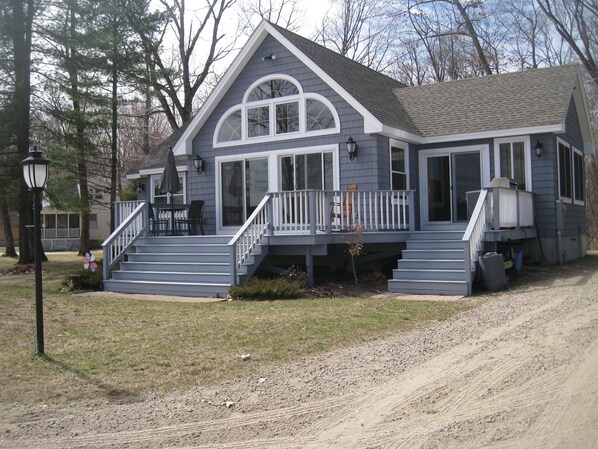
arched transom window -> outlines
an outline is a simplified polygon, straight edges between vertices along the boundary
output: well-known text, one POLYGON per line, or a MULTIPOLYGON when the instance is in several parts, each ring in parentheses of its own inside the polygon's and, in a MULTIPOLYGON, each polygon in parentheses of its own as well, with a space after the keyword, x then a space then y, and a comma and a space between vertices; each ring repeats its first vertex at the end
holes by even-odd
POLYGON ((245 92, 243 103, 228 110, 219 121, 214 138, 214 147, 236 145, 243 142, 260 142, 314 135, 338 133, 340 129, 338 114, 330 102, 321 95, 303 92, 299 83, 292 78, 284 75, 260 79, 245 92))

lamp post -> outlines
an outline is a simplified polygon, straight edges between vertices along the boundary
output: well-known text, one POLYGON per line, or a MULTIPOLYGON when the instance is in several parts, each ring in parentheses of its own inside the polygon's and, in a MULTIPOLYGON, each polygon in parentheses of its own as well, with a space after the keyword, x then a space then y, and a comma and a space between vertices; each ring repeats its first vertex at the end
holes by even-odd
POLYGON ((35 146, 30 152, 28 157, 21 162, 24 180, 29 188, 33 193, 34 198, 34 248, 35 270, 35 290, 36 312, 36 351, 38 355, 44 355, 44 337, 43 314, 42 285, 42 270, 41 226, 40 222, 41 202, 41 193, 45 187, 48 177, 48 168, 50 161, 44 158, 41 151, 35 146))

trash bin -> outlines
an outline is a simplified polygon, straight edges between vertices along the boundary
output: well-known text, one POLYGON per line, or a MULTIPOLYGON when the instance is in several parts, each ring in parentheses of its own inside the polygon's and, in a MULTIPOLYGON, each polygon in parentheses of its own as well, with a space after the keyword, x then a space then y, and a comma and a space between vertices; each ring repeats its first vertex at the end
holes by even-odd
POLYGON ((492 253, 486 253, 479 260, 483 285, 488 290, 494 292, 505 290, 507 287, 507 281, 504 266, 504 262, 502 254, 492 253))

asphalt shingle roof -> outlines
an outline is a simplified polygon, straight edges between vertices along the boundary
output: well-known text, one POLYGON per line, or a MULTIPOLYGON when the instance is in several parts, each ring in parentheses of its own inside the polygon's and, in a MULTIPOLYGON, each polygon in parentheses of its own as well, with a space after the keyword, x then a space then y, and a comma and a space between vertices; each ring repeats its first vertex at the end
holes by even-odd
POLYGON ((320 45, 310 40, 300 36, 276 25, 270 24, 318 66, 329 75, 342 87, 379 120, 384 124, 410 132, 417 133, 417 129, 393 93, 395 89, 406 87, 403 83, 369 68, 320 45))
POLYGON ((422 136, 428 137, 559 124, 563 122, 570 102, 576 80, 578 65, 568 65, 445 82, 431 85, 395 89, 394 93, 407 112, 422 136))
MULTIPOLYGON (((189 124, 191 122, 186 122, 188 123, 176 130, 159 144, 150 150, 148 154, 144 156, 137 166, 131 168, 127 173, 136 173, 141 169, 145 170, 149 169, 164 168, 166 164, 166 159, 169 147, 174 146, 189 124)), ((187 155, 181 155, 175 157, 177 165, 186 165, 187 161, 187 155)))

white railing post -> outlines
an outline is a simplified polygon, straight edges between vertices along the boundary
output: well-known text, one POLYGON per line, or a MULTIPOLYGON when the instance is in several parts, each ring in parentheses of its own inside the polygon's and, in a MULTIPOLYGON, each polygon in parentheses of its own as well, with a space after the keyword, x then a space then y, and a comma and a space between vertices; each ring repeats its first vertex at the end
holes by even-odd
POLYGON ((307 197, 308 201, 307 208, 308 212, 307 217, 309 224, 309 233, 314 236, 316 233, 317 207, 316 209, 316 190, 309 190, 307 197))
POLYGON ((409 201, 409 224, 408 222, 409 227, 409 231, 415 231, 415 192, 414 190, 410 190, 408 191, 409 201))

